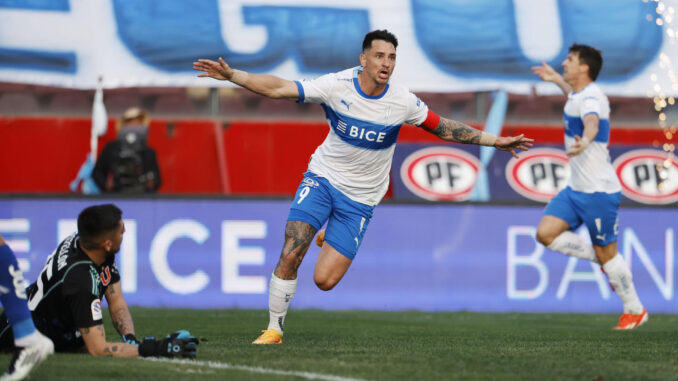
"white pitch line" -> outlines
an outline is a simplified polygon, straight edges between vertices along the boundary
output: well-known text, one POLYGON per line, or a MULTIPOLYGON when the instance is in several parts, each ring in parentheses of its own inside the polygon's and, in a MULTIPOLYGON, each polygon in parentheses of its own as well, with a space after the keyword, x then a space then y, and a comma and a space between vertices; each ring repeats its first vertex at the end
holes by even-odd
POLYGON ((214 369, 229 369, 245 371, 264 374, 272 374, 286 376, 293 376, 300 377, 311 380, 338 381, 367 381, 362 379, 351 378, 301 371, 291 371, 271 369, 266 368, 232 364, 209 361, 201 361, 182 359, 150 358, 144 358, 145 361, 160 362, 181 365, 189 365, 201 367, 206 367, 214 369))

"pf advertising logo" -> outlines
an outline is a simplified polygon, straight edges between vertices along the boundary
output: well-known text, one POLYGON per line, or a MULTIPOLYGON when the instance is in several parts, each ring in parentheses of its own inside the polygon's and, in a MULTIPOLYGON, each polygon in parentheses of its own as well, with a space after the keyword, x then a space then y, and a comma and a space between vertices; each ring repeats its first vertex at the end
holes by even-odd
POLYGON ((678 201, 678 161, 674 155, 669 159, 668 153, 657 150, 644 149, 630 151, 621 155, 614 161, 613 165, 622 185, 622 193, 627 197, 635 201, 648 204, 669 204, 678 201))
POLYGON ((469 199, 471 192, 476 181, 481 164, 476 157, 462 150, 445 147, 432 147, 418 150, 406 157, 400 169, 401 177, 408 190, 422 198, 434 201, 461 201, 469 199))
POLYGON ((570 174, 568 159, 564 151, 556 149, 546 148, 540 148, 538 149, 532 149, 527 152, 521 153, 519 158, 513 158, 508 162, 505 170, 505 174, 508 183, 516 192, 525 197, 538 202, 548 202, 562 189, 566 186, 570 174))

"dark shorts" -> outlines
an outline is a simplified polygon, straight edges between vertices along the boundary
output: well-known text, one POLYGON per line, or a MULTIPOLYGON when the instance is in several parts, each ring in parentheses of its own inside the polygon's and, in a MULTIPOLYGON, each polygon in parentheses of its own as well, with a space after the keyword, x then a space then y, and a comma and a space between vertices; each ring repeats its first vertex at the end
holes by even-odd
MULTIPOLYGON (((53 342, 55 346, 55 350, 59 352, 70 352, 77 351, 84 347, 84 341, 80 335, 76 334, 76 330, 61 329, 57 327, 58 323, 54 325, 50 325, 45 321, 36 321, 34 316, 34 322, 38 330, 44 335, 50 338, 53 342)), ((14 350, 14 338, 12 329, 4 311, 0 316, 0 351, 5 352, 14 350)))

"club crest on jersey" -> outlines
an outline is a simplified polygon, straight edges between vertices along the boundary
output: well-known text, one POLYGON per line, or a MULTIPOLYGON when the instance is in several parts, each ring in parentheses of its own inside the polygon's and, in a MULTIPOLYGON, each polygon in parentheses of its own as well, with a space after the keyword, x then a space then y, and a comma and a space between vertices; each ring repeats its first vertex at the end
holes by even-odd
POLYGON ((567 180, 569 177, 569 165, 567 156, 563 150, 548 148, 540 148, 531 150, 521 154, 518 159, 514 158, 510 159, 505 168, 505 176, 510 187, 521 195, 529 199, 540 202, 548 202, 561 190, 567 185, 567 180))
POLYGON ((619 156, 613 163, 614 168, 621 183, 623 195, 635 201, 648 204, 670 204, 678 201, 678 160, 675 156, 669 157, 667 153, 659 150, 645 149, 640 149, 627 152, 619 156))
POLYGON ((100 299, 96 299, 92 301, 91 305, 92 319, 96 321, 96 320, 100 320, 102 319, 102 315, 101 304, 100 299))
POLYGON ((433 147, 417 150, 406 157, 400 169, 401 177, 407 189, 419 197, 429 200, 448 200, 459 201, 469 199, 472 190, 476 182, 481 165, 476 157, 462 150, 445 147, 433 147))
POLYGON ((101 282, 104 286, 108 286, 111 280, 111 275, 110 270, 108 266, 106 266, 102 272, 99 275, 101 282))
POLYGON ((319 182, 316 180, 308 177, 304 177, 304 178, 302 181, 302 186, 310 187, 312 188, 316 188, 319 186, 319 182))

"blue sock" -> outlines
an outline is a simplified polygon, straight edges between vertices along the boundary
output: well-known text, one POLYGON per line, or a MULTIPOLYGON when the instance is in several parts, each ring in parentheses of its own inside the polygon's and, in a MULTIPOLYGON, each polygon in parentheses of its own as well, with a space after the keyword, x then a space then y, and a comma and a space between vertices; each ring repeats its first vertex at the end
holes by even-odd
POLYGON ((10 323, 12 326, 15 340, 33 333, 36 330, 32 320, 31 314, 28 308, 25 290, 19 290, 19 293, 22 297, 17 296, 17 290, 15 286, 15 279, 21 279, 21 282, 17 282, 21 288, 25 286, 23 279, 23 274, 19 268, 16 258, 9 246, 5 244, 0 246, 0 300, 10 323))

